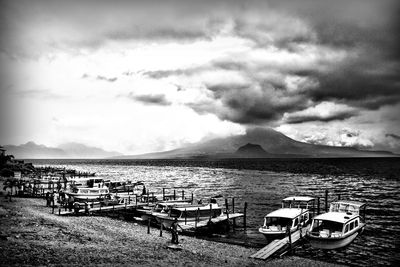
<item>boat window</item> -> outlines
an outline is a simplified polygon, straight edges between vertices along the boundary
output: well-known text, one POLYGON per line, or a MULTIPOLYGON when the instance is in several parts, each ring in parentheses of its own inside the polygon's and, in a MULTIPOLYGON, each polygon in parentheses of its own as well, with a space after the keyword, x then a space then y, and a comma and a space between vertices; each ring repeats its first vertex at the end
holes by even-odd
POLYGON ((88 193, 88 190, 86 189, 82 189, 81 188, 80 193, 88 193))
POLYGON ((278 225, 285 226, 290 225, 292 224, 292 220, 288 218, 276 217, 266 217, 266 226, 278 225))
POLYGON ((294 221, 293 227, 296 227, 297 226, 299 222, 299 218, 296 218, 294 221))
POLYGON ((357 219, 355 222, 355 227, 358 227, 359 220, 357 219))
POLYGON ((343 224, 338 222, 323 220, 314 220, 313 222, 313 226, 312 231, 314 232, 318 232, 322 230, 327 229, 331 232, 342 232, 343 226, 343 224))
POLYGON ((95 190, 90 190, 90 193, 98 193, 98 190, 94 189, 95 190))
POLYGON ((302 217, 301 222, 305 222, 308 221, 308 215, 310 214, 307 213, 303 215, 302 215, 301 219, 302 217))
POLYGON ((346 225, 344 233, 347 233, 349 229, 349 225, 346 225))
POLYGON ((350 231, 354 229, 354 221, 350 223, 350 231))
MULTIPOLYGON (((170 212, 170 216, 175 218, 179 218, 181 214, 181 211, 174 209, 173 208, 170 212)), ((188 216, 189 218, 189 213, 188 216)))

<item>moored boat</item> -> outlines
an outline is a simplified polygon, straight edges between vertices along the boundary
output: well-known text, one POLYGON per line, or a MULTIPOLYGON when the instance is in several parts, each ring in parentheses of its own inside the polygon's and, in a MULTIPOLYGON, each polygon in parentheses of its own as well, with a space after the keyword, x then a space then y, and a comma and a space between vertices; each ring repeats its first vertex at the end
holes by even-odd
POLYGON ((311 220, 311 216, 310 211, 313 211, 315 202, 315 199, 311 197, 299 196, 292 196, 282 200, 282 208, 281 208, 270 213, 265 216, 263 226, 259 228, 259 232, 263 234, 268 240, 271 240, 279 238, 283 238, 287 233, 297 231, 300 227, 304 227, 310 224, 311 220))
POLYGON ((353 201, 339 201, 331 203, 329 212, 316 216, 313 220, 310 229, 307 233, 307 238, 313 247, 321 249, 336 249, 344 247, 350 244, 357 236, 363 232, 365 225, 365 210, 366 204, 364 203, 353 201))
POLYGON ((154 215, 158 223, 162 223, 165 228, 170 228, 172 224, 175 220, 179 223, 198 221, 204 220, 217 217, 223 215, 222 208, 216 203, 212 203, 208 204, 195 204, 174 206, 170 208, 168 213, 161 213, 154 215))
POLYGON ((107 187, 99 188, 92 188, 74 187, 76 188, 72 188, 70 192, 66 192, 66 193, 69 197, 73 197, 75 201, 84 200, 97 200, 103 198, 108 195, 109 195, 109 191, 107 187))
POLYGON ((163 216, 168 214, 170 209, 174 207, 181 207, 190 205, 190 200, 171 200, 173 201, 167 200, 169 201, 164 201, 156 203, 156 204, 149 207, 146 206, 142 208, 137 210, 137 211, 140 215, 142 220, 147 220, 154 217, 159 216, 157 215, 163 216))

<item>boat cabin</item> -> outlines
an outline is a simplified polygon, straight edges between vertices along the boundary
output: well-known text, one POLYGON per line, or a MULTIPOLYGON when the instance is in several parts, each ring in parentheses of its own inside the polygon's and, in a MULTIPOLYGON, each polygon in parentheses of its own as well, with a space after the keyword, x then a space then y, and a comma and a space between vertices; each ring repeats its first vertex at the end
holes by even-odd
POLYGON ((314 210, 315 199, 310 197, 296 196, 291 196, 293 197, 288 197, 282 200, 282 208, 274 211, 268 214, 264 217, 264 221, 263 226, 259 228, 259 232, 263 234, 267 238, 275 238, 286 235, 287 231, 293 232, 302 227, 308 225, 311 221, 311 217, 310 210, 314 210))
POLYGON ((106 188, 78 188, 76 187, 71 190, 72 193, 86 195, 93 194, 100 195, 104 195, 109 194, 109 190, 106 188))
POLYGON ((104 180, 101 178, 79 178, 71 180, 71 187, 77 187, 94 188, 100 188, 104 186, 104 180))
POLYGON ((282 208, 292 208, 305 209, 309 210, 313 213, 315 209, 315 198, 310 197, 306 196, 290 196, 292 197, 288 197, 282 200, 282 208))
POLYGON ((307 235, 312 246, 324 249, 333 249, 345 246, 351 243, 358 234, 362 232, 365 225, 365 204, 363 203, 351 201, 340 201, 331 203, 329 212, 316 216, 313 220, 310 229, 307 233, 307 235))
POLYGON ((310 222, 310 216, 309 211, 305 209, 291 208, 283 208, 278 210, 277 210, 270 213, 264 217, 264 225, 260 228, 260 232, 264 234, 284 234, 288 231, 287 227, 289 227, 292 232, 298 229, 298 227, 306 225, 310 222))
POLYGON ((209 218, 210 216, 214 218, 220 216, 222 213, 222 208, 217 205, 219 204, 214 203, 212 204, 198 206, 200 205, 183 205, 172 207, 171 208, 169 214, 170 217, 175 218, 184 218, 186 217, 187 219, 192 218, 209 218))

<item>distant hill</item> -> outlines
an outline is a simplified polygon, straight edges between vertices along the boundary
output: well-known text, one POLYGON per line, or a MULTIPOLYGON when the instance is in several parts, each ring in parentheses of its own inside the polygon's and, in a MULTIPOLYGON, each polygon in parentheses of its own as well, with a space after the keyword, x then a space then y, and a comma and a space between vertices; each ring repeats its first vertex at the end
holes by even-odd
POLYGON ((25 159, 30 158, 104 158, 123 155, 121 153, 115 152, 110 152, 99 148, 87 146, 79 143, 69 143, 63 144, 57 147, 48 147, 44 145, 40 145, 33 142, 27 142, 26 144, 18 145, 19 146, 11 145, 7 145, 3 148, 7 150, 7 154, 15 155, 15 158, 25 159))
POLYGON ((248 144, 245 145, 238 148, 238 149, 235 153, 236 156, 246 158, 260 158, 264 157, 269 156, 269 153, 264 150, 260 145, 248 143, 248 144))
MULTIPOLYGON (((278 158, 293 157, 379 157, 396 156, 390 152, 386 152, 364 151, 349 147, 338 147, 309 144, 293 140, 285 135, 270 128, 255 128, 248 130, 244 135, 236 135, 223 138, 218 138, 193 144, 177 149, 168 151, 138 155, 120 156, 114 158, 123 159, 157 159, 180 158, 235 158, 240 157, 240 152, 236 153, 239 149, 247 144, 256 144, 267 153, 258 156, 263 157, 274 157, 278 158)), ((252 149, 260 149, 252 147, 252 149)))

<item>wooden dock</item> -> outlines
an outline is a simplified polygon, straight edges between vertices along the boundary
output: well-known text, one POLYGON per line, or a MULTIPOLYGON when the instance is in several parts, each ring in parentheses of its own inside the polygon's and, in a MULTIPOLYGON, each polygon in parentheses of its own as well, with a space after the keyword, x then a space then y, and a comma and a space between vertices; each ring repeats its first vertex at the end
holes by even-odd
MULTIPOLYGON (((103 212, 118 211, 131 209, 135 209, 142 206, 149 205, 146 203, 135 203, 133 204, 122 204, 106 206, 101 206, 97 207, 89 208, 89 213, 98 213, 103 212)), ((60 209, 57 214, 61 216, 73 215, 77 213, 73 209, 73 211, 66 210, 68 211, 64 211, 60 209)), ((87 214, 87 210, 84 209, 86 208, 81 208, 78 210, 78 214, 83 215, 87 214)))
MULTIPOLYGON (((265 260, 272 256, 277 252, 282 250, 283 249, 288 249, 290 248, 289 243, 289 236, 288 236, 284 238, 279 240, 279 239, 274 240, 271 242, 266 246, 254 254, 250 256, 252 258, 265 260)), ((296 231, 291 234, 291 238, 292 246, 294 246, 301 238, 305 236, 308 227, 304 227, 296 231)))
MULTIPOLYGON (((197 228, 207 227, 210 220, 206 219, 207 220, 196 221, 198 222, 192 221, 186 223, 186 224, 183 222, 178 224, 179 228, 180 228, 181 232, 186 231, 192 231, 196 229, 197 228)), ((227 215, 225 214, 211 219, 212 224, 216 224, 227 220, 239 218, 244 216, 244 214, 240 213, 234 213, 227 215)))

